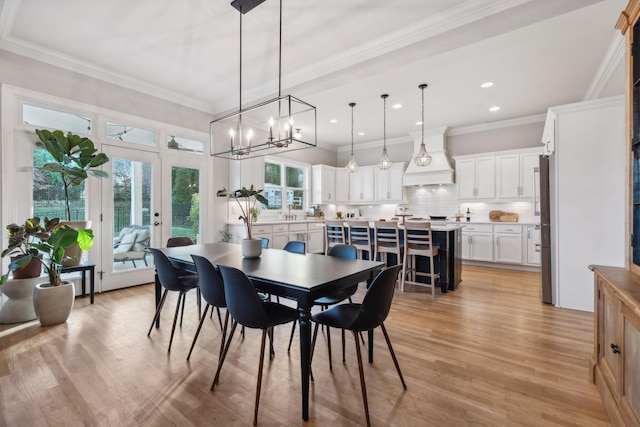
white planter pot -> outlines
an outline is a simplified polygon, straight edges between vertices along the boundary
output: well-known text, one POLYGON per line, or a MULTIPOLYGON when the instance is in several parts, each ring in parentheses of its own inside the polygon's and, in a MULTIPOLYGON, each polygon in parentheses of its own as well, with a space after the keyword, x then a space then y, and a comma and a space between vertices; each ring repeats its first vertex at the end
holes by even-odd
POLYGON ((262 250, 262 239, 243 239, 241 243, 242 247, 242 253, 243 257, 248 258, 255 258, 260 257, 262 250))
POLYGON ((74 303, 75 292, 75 288, 72 282, 65 282, 60 286, 51 287, 49 283, 41 283, 35 286, 33 297, 33 305, 38 318, 42 326, 48 326, 66 322, 69 316, 74 303))
POLYGON ((37 277, 38 278, 18 279, 9 279, 4 285, 0 286, 0 290, 7 298, 0 309, 0 323, 6 324, 26 322, 37 318, 34 308, 33 299, 34 289, 37 283, 41 282, 43 278, 37 277))

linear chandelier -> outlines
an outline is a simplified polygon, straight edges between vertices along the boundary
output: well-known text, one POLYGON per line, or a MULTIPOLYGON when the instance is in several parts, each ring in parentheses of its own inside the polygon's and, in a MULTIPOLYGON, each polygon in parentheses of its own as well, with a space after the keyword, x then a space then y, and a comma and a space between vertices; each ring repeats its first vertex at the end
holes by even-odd
POLYGON ((240 29, 239 106, 237 111, 218 118, 210 122, 210 140, 212 156, 234 160, 278 154, 284 152, 316 147, 317 143, 316 118, 316 107, 293 96, 281 94, 282 55, 282 0, 280 0, 279 21, 279 58, 278 81, 278 97, 242 108, 242 16, 266 0, 235 0, 230 4, 240 12, 240 29))

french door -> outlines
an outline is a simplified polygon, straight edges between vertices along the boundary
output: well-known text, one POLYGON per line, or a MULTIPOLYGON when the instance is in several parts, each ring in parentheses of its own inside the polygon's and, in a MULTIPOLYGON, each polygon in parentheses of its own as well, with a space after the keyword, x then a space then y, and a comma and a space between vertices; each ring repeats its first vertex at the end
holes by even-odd
POLYGON ((102 259, 100 264, 101 290, 106 291, 151 282, 154 278, 154 265, 148 247, 163 247, 161 208, 162 193, 161 164, 159 155, 153 152, 109 146, 103 146, 103 151, 111 160, 107 163, 110 179, 102 180, 101 239, 101 249, 102 259))

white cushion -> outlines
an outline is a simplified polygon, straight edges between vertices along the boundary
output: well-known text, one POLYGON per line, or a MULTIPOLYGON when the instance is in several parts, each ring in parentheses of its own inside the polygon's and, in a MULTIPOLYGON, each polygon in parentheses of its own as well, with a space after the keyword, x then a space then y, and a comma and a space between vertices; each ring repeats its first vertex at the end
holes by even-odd
POLYGON ((137 235, 135 243, 132 248, 132 250, 137 251, 143 251, 149 244, 150 231, 148 230, 142 230, 136 233, 137 235))
POLYGON ((137 233, 130 233, 125 235, 124 235, 119 245, 115 248, 114 249, 114 253, 121 253, 130 251, 135 241, 136 241, 137 233))

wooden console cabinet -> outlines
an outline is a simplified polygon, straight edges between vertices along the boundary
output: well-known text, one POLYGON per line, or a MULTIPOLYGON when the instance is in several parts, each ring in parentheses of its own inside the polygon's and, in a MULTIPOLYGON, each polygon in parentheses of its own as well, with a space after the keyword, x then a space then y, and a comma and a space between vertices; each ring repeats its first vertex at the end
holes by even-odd
POLYGON ((591 361, 591 379, 596 384, 613 426, 640 426, 640 276, 623 267, 589 266, 595 275, 594 351, 591 361))

